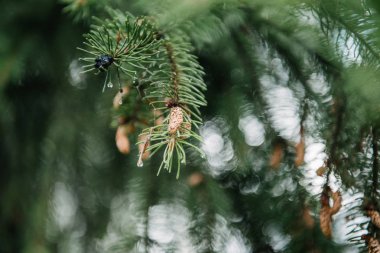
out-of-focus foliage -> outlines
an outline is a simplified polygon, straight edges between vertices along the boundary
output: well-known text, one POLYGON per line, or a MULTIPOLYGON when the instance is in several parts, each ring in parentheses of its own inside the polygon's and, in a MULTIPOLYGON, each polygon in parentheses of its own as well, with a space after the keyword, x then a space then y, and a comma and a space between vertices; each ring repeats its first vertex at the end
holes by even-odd
MULTIPOLYGON (((378 1, 265 1, 261 0, 245 1, 193 0, 137 1, 70 1, 25 0, 21 1, 1 1, 2 15, 0 29, 0 252, 264 252, 368 252, 369 237, 361 238, 362 234, 377 235, 379 231, 369 213, 380 206, 378 189, 379 101, 380 6, 378 1), (155 175, 161 159, 158 155, 144 162, 144 167, 137 168, 138 146, 132 145, 128 155, 120 154, 115 145, 115 126, 122 115, 130 116, 127 106, 135 98, 126 97, 124 106, 114 109, 113 100, 118 91, 116 86, 101 92, 105 75, 81 74, 80 52, 75 48, 82 45, 82 34, 89 32, 95 15, 101 20, 112 18, 105 7, 129 12, 135 16, 149 16, 165 35, 181 30, 186 36, 205 73, 207 107, 200 109, 204 124, 198 130, 204 141, 198 146, 206 154, 205 159, 191 149, 186 150, 187 162, 178 180, 171 174, 155 175), (331 192, 341 191, 343 201, 341 210, 333 216, 331 240, 325 237, 320 228, 321 192, 327 192, 326 186, 331 186, 331 192)), ((129 135, 131 144, 138 142, 137 135, 129 135)), ((122 77, 122 86, 129 84, 132 80, 122 77)), ((138 96, 139 91, 133 91, 129 96, 138 96)), ((151 112, 144 110, 144 117, 151 112)))

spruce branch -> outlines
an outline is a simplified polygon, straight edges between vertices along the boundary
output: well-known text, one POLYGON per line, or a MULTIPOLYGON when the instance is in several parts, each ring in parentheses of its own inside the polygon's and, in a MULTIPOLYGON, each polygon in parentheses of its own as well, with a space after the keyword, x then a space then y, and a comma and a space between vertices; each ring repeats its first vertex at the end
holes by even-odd
POLYGON ((364 241, 366 236, 372 236, 377 237, 380 227, 380 216, 378 206, 378 172, 379 174, 378 165, 378 137, 376 127, 370 127, 368 135, 364 144, 366 148, 363 151, 363 161, 360 165, 368 168, 361 171, 364 176, 362 180, 366 182, 362 187, 362 189, 356 189, 357 193, 356 193, 359 197, 351 200, 347 214, 352 217, 352 221, 348 226, 350 229, 348 233, 349 241, 361 247, 364 247, 363 239, 364 241), (363 218, 363 215, 370 218, 370 220, 359 219, 359 217, 363 218), (359 192, 363 192, 365 196, 360 196, 359 192), (368 231, 367 235, 362 234, 363 231, 368 231))
POLYGON ((343 45, 350 50, 355 51, 354 59, 359 62, 365 62, 378 67, 378 60, 380 56, 380 52, 378 48, 378 26, 376 22, 374 22, 374 14, 371 9, 367 5, 365 1, 359 2, 355 5, 349 5, 330 3, 326 4, 326 1, 315 3, 310 3, 310 9, 318 20, 319 20, 321 29, 329 39, 334 40, 337 51, 343 45))
POLYGON ((60 2, 66 5, 63 9, 63 11, 67 13, 74 18, 74 21, 86 21, 92 15, 94 15, 94 12, 97 12, 102 9, 106 5, 108 1, 90 0, 60 0, 60 2))
POLYGON ((156 64, 152 64, 151 73, 148 79, 149 85, 144 91, 146 100, 155 110, 159 109, 166 115, 162 124, 145 130, 142 132, 150 133, 152 145, 148 148, 152 155, 156 153, 161 149, 164 149, 163 159, 157 174, 159 174, 163 168, 171 172, 173 164, 173 159, 177 159, 177 179, 179 176, 181 165, 186 163, 186 154, 184 150, 184 146, 189 146, 203 154, 201 150, 194 145, 183 139, 192 138, 201 140, 200 136, 190 129, 197 129, 201 122, 199 107, 207 105, 203 93, 206 87, 202 79, 203 71, 196 59, 191 53, 192 47, 187 36, 179 31, 166 34, 162 44, 162 48, 156 64))
POLYGON ((151 156, 163 149, 163 159, 158 171, 158 175, 163 167, 170 172, 173 166, 173 160, 177 158, 177 179, 179 175, 181 165, 186 163, 185 145, 191 147, 202 154, 201 150, 190 142, 183 140, 193 138, 201 141, 201 137, 191 129, 197 129, 202 122, 200 114, 199 107, 207 105, 203 92, 207 88, 202 78, 204 73, 195 56, 191 53, 193 49, 188 36, 180 30, 175 30, 163 35, 153 22, 151 17, 143 17, 135 18, 131 14, 108 10, 113 19, 102 20, 95 18, 97 25, 93 25, 91 31, 85 35, 86 40, 84 44, 88 47, 79 49, 91 55, 80 60, 89 63, 84 66, 84 72, 96 71, 97 73, 106 72, 106 77, 103 88, 112 87, 110 70, 115 68, 119 84, 120 92, 122 92, 120 84, 120 71, 123 75, 136 81, 138 76, 144 77, 144 85, 136 87, 143 100, 153 108, 155 115, 158 110, 164 118, 160 124, 156 124, 153 119, 153 126, 144 129, 140 135, 147 137, 137 143, 141 148, 137 165, 143 166, 142 157, 145 152, 150 152, 151 156), (111 84, 107 84, 108 79, 111 84))

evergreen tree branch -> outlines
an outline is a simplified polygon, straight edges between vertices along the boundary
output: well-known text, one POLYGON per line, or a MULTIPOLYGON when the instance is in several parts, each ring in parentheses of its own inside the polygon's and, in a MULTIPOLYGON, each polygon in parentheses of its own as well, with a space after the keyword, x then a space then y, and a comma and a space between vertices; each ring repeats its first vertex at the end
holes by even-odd
POLYGON ((144 100, 152 106, 154 110, 160 109, 164 116, 163 123, 143 130, 143 134, 147 136, 145 142, 138 142, 144 146, 140 152, 138 166, 143 166, 142 155, 147 149, 153 155, 164 146, 164 155, 158 173, 164 168, 170 172, 173 165, 173 159, 177 156, 177 179, 179 175, 181 163, 186 163, 186 157, 183 145, 190 146, 202 153, 200 149, 190 143, 183 140, 192 137, 201 141, 200 136, 191 130, 192 126, 196 129, 201 122, 199 107, 207 104, 203 94, 206 87, 202 79, 203 70, 191 53, 192 48, 186 35, 180 31, 175 31, 159 36, 159 29, 146 17, 135 18, 129 13, 124 14, 118 11, 108 10, 115 19, 103 21, 96 19, 102 26, 94 25, 92 30, 86 36, 85 44, 89 49, 79 49, 91 55, 81 60, 90 63, 95 63, 85 65, 85 72, 91 71, 106 72, 107 74, 103 87, 104 91, 108 78, 111 82, 112 74, 110 70, 115 68, 119 81, 120 93, 121 91, 119 70, 125 75, 135 79, 139 71, 146 76, 146 85, 142 91, 137 87, 144 100), (148 148, 147 141, 152 144, 148 148))
POLYGON ((329 31, 329 33, 325 33, 328 38, 335 39, 337 48, 338 49, 343 43, 349 51, 352 47, 356 48, 354 50, 358 52, 356 59, 360 56, 366 65, 369 63, 376 67, 380 66, 377 61, 380 57, 379 41, 377 35, 378 27, 373 18, 375 15, 364 1, 360 3, 352 4, 326 3, 326 0, 319 3, 312 3, 311 9, 319 20, 322 31, 329 31), (355 42, 349 42, 349 39, 353 39, 355 42))

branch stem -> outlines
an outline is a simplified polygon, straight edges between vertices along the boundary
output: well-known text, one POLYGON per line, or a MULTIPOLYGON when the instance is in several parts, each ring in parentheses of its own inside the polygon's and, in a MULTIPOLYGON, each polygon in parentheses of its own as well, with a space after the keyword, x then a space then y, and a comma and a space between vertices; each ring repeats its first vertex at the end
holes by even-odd
POLYGON ((164 44, 167 54, 168 58, 170 63, 172 80, 174 88, 174 99, 177 103, 179 100, 178 88, 179 84, 179 71, 178 66, 175 59, 172 45, 169 42, 165 42, 164 44))

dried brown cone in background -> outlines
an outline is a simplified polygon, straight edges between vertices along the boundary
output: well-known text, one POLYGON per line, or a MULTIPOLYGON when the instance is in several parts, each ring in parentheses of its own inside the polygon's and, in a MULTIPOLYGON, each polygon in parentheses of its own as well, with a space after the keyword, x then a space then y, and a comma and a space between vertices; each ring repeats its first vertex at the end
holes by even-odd
POLYGON ((300 143, 296 144, 295 151, 296 149, 296 155, 295 160, 294 162, 296 167, 297 167, 301 166, 304 162, 305 149, 305 145, 303 137, 301 137, 300 143))
POLYGON ((276 143, 273 149, 273 150, 270 161, 270 166, 275 169, 278 169, 280 165, 284 155, 284 145, 281 143, 276 143))
POLYGON ((332 234, 332 216, 340 210, 342 203, 342 199, 341 195, 339 191, 333 193, 330 188, 331 187, 325 187, 321 195, 320 202, 321 200, 320 221, 320 225, 322 233, 328 238, 331 238, 332 234), (331 208, 329 202, 330 197, 330 193, 333 200, 333 205, 331 208))
POLYGON ((178 107, 172 107, 170 111, 169 119, 168 130, 170 134, 175 134, 180 127, 183 122, 183 113, 182 108, 178 107))
POLYGON ((378 211, 374 210, 369 210, 368 209, 367 214, 371 219, 372 223, 378 228, 380 228, 380 213, 378 211))
POLYGON ((332 222, 330 210, 330 207, 326 206, 322 206, 321 210, 320 211, 320 227, 322 232, 327 238, 331 238, 332 234, 332 222))
POLYGON ((327 170, 328 169, 324 166, 322 166, 318 168, 316 172, 317 175, 321 177, 324 175, 327 170))
POLYGON ((368 244, 368 252, 371 253, 380 253, 380 245, 379 241, 375 238, 371 236, 367 235, 361 237, 366 240, 368 244))
POLYGON ((301 166, 304 162, 305 149, 304 134, 304 130, 301 121, 300 135, 300 139, 299 143, 296 144, 295 149, 296 155, 295 160, 294 162, 296 167, 297 167, 301 166))
POLYGON ((204 178, 203 174, 199 172, 195 172, 193 173, 188 177, 187 182, 190 187, 194 187, 197 186, 203 182, 204 178))
POLYGON ((123 125, 118 127, 116 133, 115 137, 116 145, 119 151, 123 154, 129 154, 130 152, 130 142, 128 138, 128 134, 129 132, 128 127, 127 125, 123 125))

